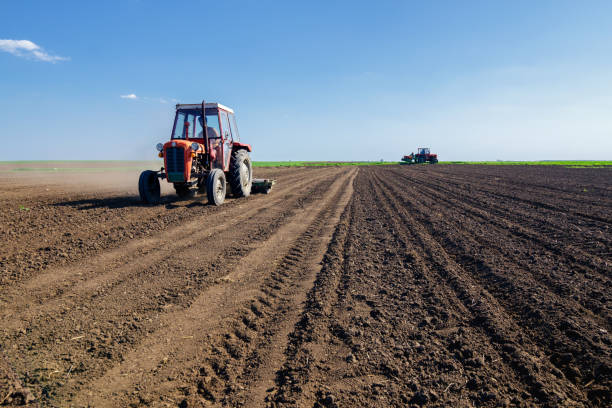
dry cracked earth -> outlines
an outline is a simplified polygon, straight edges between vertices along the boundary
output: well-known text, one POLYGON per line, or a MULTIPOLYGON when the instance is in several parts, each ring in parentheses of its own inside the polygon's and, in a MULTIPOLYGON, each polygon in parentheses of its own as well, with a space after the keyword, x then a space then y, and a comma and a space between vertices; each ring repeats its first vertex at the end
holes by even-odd
POLYGON ((548 166, 466 166, 440 165, 256 169, 256 176, 278 179, 272 194, 229 200, 221 207, 208 206, 205 199, 178 200, 168 193, 158 207, 139 204, 135 188, 137 174, 97 174, 95 180, 32 175, 3 177, 0 186, 0 404, 57 407, 191 407, 210 406, 281 407, 429 406, 482 407, 604 407, 612 405, 612 277, 612 173, 610 169, 572 169, 548 166))

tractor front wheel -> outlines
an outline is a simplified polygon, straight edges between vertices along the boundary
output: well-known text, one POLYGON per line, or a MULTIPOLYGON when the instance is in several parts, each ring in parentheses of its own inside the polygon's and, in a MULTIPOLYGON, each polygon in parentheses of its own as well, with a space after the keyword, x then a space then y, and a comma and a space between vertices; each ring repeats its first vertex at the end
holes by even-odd
POLYGON ((150 204, 155 204, 159 203, 160 199, 160 185, 158 176, 156 172, 151 170, 147 170, 142 172, 139 178, 139 189, 140 199, 144 202, 150 204))
POLYGON ((207 180, 207 194, 209 203, 218 206, 224 203, 226 192, 226 178, 224 172, 220 169, 213 169, 209 174, 207 180))
POLYGON ((235 197, 247 197, 251 194, 252 180, 252 164, 248 152, 242 148, 233 152, 230 164, 229 174, 229 182, 232 192, 235 197))

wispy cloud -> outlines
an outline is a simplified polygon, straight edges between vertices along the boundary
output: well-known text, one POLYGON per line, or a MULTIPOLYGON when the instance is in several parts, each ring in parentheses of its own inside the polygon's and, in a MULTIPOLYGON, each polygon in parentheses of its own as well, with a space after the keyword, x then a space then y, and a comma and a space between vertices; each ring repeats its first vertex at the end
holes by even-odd
POLYGON ((120 94, 120 98, 124 99, 133 100, 138 100, 146 102, 155 102, 163 104, 167 104, 168 102, 167 98, 159 97, 137 96, 136 94, 132 93, 131 94, 121 95, 120 94))
POLYGON ((120 98, 125 99, 135 100, 139 99, 139 97, 133 93, 125 95, 120 95, 120 98))
POLYGON ((55 63, 59 61, 64 61, 70 59, 68 58, 50 54, 38 45, 28 40, 0 39, 0 50, 18 56, 37 60, 47 62, 55 63))

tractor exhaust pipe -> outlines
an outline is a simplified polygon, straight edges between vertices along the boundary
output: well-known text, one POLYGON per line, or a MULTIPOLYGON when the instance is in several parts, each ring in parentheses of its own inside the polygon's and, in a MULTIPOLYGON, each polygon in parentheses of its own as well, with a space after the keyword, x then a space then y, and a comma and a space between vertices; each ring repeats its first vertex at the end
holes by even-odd
POLYGON ((205 104, 205 100, 203 100, 201 104, 202 115, 203 121, 203 128, 204 126, 203 132, 204 138, 205 144, 204 142, 205 149, 205 153, 206 157, 209 157, 209 140, 207 130, 208 127, 206 121, 205 104))

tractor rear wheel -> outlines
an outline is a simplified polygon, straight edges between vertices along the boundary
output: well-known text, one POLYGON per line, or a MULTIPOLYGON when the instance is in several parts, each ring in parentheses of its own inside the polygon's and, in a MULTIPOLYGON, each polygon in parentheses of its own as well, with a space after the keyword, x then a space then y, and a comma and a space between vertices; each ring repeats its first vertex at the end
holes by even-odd
POLYGON ((229 182, 232 192, 235 197, 247 197, 251 194, 252 180, 252 164, 248 152, 242 148, 233 152, 231 159, 229 173, 229 182))
POLYGON ((160 199, 160 185, 158 176, 156 172, 151 170, 147 170, 142 172, 139 178, 139 189, 140 199, 144 202, 150 204, 155 204, 159 203, 160 199))
POLYGON ((209 203, 218 206, 224 203, 226 192, 226 180, 224 172, 220 169, 213 169, 209 174, 207 180, 207 194, 209 203))
POLYGON ((190 197, 193 195, 193 191, 189 188, 189 186, 179 183, 174 183, 174 186, 177 196, 182 199, 190 197))

